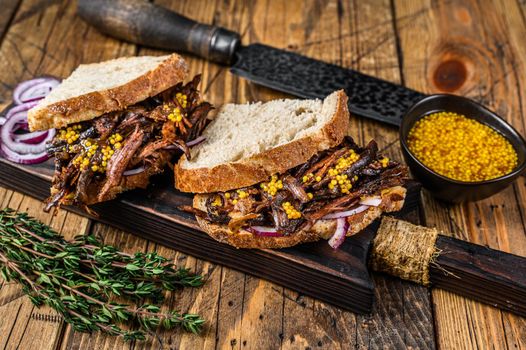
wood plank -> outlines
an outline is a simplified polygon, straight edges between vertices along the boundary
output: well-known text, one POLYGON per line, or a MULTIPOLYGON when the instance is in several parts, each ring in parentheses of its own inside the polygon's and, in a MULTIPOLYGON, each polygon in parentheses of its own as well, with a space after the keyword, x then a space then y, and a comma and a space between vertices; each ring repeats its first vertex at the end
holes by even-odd
POLYGON ((40 62, 43 56, 47 54, 44 48, 45 44, 56 21, 60 6, 56 5, 41 9, 35 12, 31 11, 35 8, 37 1, 24 1, 21 5, 15 18, 5 34, 0 51, 0 69, 8 74, 3 74, 2 81, 0 88, 0 95, 6 98, 11 96, 11 90, 18 82, 32 77, 37 73, 40 62), (31 34, 28 35, 29 30, 31 34))
POLYGON ((526 258, 502 252, 447 236, 439 235, 435 246, 440 253, 430 268, 430 282, 436 288, 440 288, 454 292, 472 299, 482 301, 489 305, 495 306, 502 310, 507 310, 521 316, 526 317, 526 275, 526 258), (484 293, 479 293, 482 285, 484 286, 484 293))
MULTIPOLYGON (((394 81, 398 79, 398 70, 389 2, 381 1, 366 3, 356 1, 341 4, 336 2, 326 2, 321 4, 305 3, 303 12, 280 10, 287 19, 288 26, 282 27, 280 18, 260 16, 258 21, 263 21, 276 32, 287 32, 279 38, 288 38, 286 43, 276 39, 268 44, 297 51, 308 56, 351 67, 394 81)), ((387 315, 360 316, 334 309, 328 305, 291 291, 285 291, 284 313, 283 348, 318 346, 326 348, 334 348, 358 346, 399 346, 407 340, 406 346, 434 347, 434 338, 429 295, 425 288, 415 286, 406 303, 394 305, 388 303, 385 295, 396 289, 396 294, 402 295, 407 283, 394 283, 389 279, 384 283, 376 283, 377 303, 375 310, 382 309, 397 310, 387 315), (393 321, 397 313, 414 314, 421 317, 407 318, 407 323, 393 321), (303 315, 312 313, 329 314, 330 317, 315 317, 318 322, 314 323, 303 315), (407 337, 405 331, 408 326, 419 331, 407 337), (394 330, 381 336, 377 329, 389 329, 394 330), (390 336, 397 331, 403 337, 390 336), (418 305, 418 311, 414 311, 414 305, 418 305), (330 325, 337 324, 337 330, 330 325)), ((352 118, 350 130, 351 134, 363 143, 374 137, 379 140, 381 146, 389 144, 397 139, 397 132, 391 128, 375 123, 352 118), (366 135, 362 132, 365 124, 370 130, 366 135)), ((398 151, 389 150, 389 156, 398 153, 394 158, 402 159, 398 151)), ((265 36, 259 35, 257 39, 265 41, 265 36)), ((382 282, 384 277, 376 277, 382 282)))
MULTIPOLYGON (((466 95, 491 107, 513 124, 524 134, 524 114, 521 106, 525 103, 519 87, 526 81, 523 73, 515 68, 523 56, 517 50, 523 50, 522 44, 509 42, 515 30, 522 31, 524 24, 515 1, 497 3, 469 1, 440 1, 437 5, 427 1, 394 1, 395 5, 401 50, 403 54, 403 72, 407 86, 429 93, 444 91, 444 87, 433 82, 433 78, 442 63, 448 61, 459 61, 466 69, 466 77, 456 72, 444 72, 453 82, 449 92, 466 95), (411 25, 404 27, 405 21, 410 21, 411 25)), ((428 194, 424 194, 424 205, 427 223, 446 232, 453 232, 456 237, 524 256, 526 244, 523 219, 524 213, 523 180, 519 180, 515 185, 489 199, 475 203, 452 206, 433 200, 428 194)), ((511 348, 524 343, 524 338, 516 330, 523 327, 524 319, 463 299, 445 291, 437 290, 432 293, 435 313, 439 347, 470 348, 478 346, 499 347, 504 344, 511 348), (513 325, 513 330, 503 324, 513 325)))
POLYGON ((6 33, 7 29, 12 22, 18 8, 22 0, 4 0, 2 4, 2 16, 0 16, 0 46, 3 41, 5 33, 6 33))

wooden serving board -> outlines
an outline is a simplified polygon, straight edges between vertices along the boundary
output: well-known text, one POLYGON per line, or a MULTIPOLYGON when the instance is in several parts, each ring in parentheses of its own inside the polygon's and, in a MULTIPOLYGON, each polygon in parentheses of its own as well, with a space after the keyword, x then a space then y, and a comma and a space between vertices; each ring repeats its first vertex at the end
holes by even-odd
MULTIPOLYGON (((192 215, 178 210, 177 205, 191 204, 193 195, 179 192, 173 188, 172 174, 168 172, 152 178, 151 184, 147 190, 135 190, 122 194, 118 199, 93 206, 99 217, 93 217, 75 207, 67 207, 67 209, 147 239, 196 257, 233 268, 277 283, 286 287, 346 309, 359 313, 371 313, 374 300, 374 286, 368 271, 367 261, 370 244, 378 226, 377 222, 358 234, 347 239, 338 250, 334 250, 324 241, 305 244, 290 248, 275 250, 237 249, 231 246, 217 242, 201 230, 192 215)), ((0 185, 7 187, 42 200, 48 196, 53 167, 52 161, 36 165, 19 165, 0 158, 0 185)), ((420 186, 411 181, 405 206, 397 216, 411 221, 418 207, 420 186)))

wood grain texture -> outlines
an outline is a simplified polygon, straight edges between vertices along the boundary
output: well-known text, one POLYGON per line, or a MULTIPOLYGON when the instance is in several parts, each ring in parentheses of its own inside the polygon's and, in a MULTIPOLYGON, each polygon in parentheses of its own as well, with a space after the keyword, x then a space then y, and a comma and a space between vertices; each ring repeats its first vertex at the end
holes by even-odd
MULTIPOLYGON (((399 27, 399 44, 403 55, 402 70, 406 84, 410 87, 428 93, 445 92, 466 95, 492 108, 524 134, 524 102, 523 85, 526 81, 523 66, 525 58, 524 46, 518 43, 524 38, 524 19, 516 1, 394 1, 397 23, 407 20, 412 24, 408 28, 399 27)), ((488 199, 474 203, 450 206, 436 201, 424 193, 424 211, 427 225, 435 226, 446 232, 452 232, 458 238, 520 255, 525 257, 526 238, 524 227, 524 206, 526 195, 524 179, 520 178, 513 186, 488 199)), ((439 347, 450 349, 469 348, 520 348, 526 346, 525 319, 458 297, 441 289, 432 292, 439 347)))
POLYGON ((0 18, 0 45, 3 40, 5 34, 9 26, 12 22, 17 9, 21 1, 19 0, 4 0, 2 3, 2 10, 3 12, 0 18))
MULTIPOLYGON (((183 1, 155 0, 159 4, 169 7, 195 20, 220 25, 242 34, 243 43, 261 42, 353 68, 427 92, 438 90, 432 84, 432 73, 438 64, 436 57, 457 58, 466 64, 466 79, 454 93, 466 94, 488 104, 505 117, 524 134, 524 82, 526 3, 521 0, 470 1, 378 0, 367 2, 355 0, 286 1, 183 1), (445 41, 454 43, 451 50, 445 41)), ((518 349, 526 347, 526 320, 440 290, 430 293, 421 287, 380 275, 375 276, 377 304, 371 316, 358 316, 266 281, 257 279, 229 268, 208 263, 99 224, 92 225, 75 215, 62 213, 54 218, 41 214, 39 202, 0 187, 0 204, 24 208, 65 232, 90 229, 127 251, 156 250, 180 263, 206 273, 210 280, 200 290, 185 290, 167 300, 165 307, 177 307, 201 312, 209 320, 203 338, 177 332, 163 332, 159 334, 165 348, 246 349, 284 348, 288 349, 391 348, 505 348, 518 349)), ((21 0, 13 18, 5 23, 4 0, 0 14, 0 24, 8 23, 0 50, 0 101, 10 99, 12 87, 19 81, 43 73, 66 76, 76 65, 126 55, 160 53, 107 38, 74 16, 74 2, 61 1, 21 0)), ((524 229, 526 186, 522 177, 513 187, 485 201, 464 206, 448 206, 424 195, 424 215, 428 225, 433 225, 460 238, 526 256, 526 238, 524 229)), ((17 287, 0 283, 0 348, 59 348, 63 349, 160 348, 157 341, 127 344, 100 334, 89 335, 73 332, 70 327, 45 316, 50 310, 39 309, 37 317, 28 301, 21 297, 17 287)), ((226 68, 187 56, 192 73, 202 72, 204 97, 216 103, 262 100, 285 96, 246 82, 230 74, 226 68)), ((375 137, 391 157, 401 159, 395 130, 371 121, 352 119, 350 131, 362 141, 375 137)))
POLYGON ((506 253, 483 246, 477 245, 448 236, 439 235, 436 242, 436 248, 440 255, 434 260, 430 267, 430 282, 433 288, 441 288, 496 307, 502 310, 510 311, 519 316, 526 317, 526 267, 526 258, 506 253))

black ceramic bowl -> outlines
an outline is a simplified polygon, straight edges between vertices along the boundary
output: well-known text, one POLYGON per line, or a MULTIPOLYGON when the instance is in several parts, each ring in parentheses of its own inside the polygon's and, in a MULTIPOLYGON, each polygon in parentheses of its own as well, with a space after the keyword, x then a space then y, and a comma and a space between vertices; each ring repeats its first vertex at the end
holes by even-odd
POLYGON ((490 196, 502 190, 515 180, 526 169, 526 142, 513 127, 493 112, 479 104, 469 99, 454 95, 441 94, 429 96, 419 101, 408 110, 403 118, 400 130, 400 141, 405 159, 414 177, 422 183, 423 187, 430 191, 435 197, 449 202, 458 203, 466 201, 476 201, 490 196), (510 173, 494 179, 477 182, 466 182, 454 180, 438 174, 421 163, 410 151, 407 144, 407 136, 416 121, 432 113, 442 111, 454 112, 476 120, 492 128, 500 133, 511 143, 518 155, 518 166, 510 173))

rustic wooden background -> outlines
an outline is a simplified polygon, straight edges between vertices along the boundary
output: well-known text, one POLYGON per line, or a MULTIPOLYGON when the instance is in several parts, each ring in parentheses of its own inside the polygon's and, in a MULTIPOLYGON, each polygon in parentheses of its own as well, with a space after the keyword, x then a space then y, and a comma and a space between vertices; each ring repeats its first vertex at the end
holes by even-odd
MULTIPOLYGON (((526 135, 526 0, 467 1, 391 0, 308 1, 238 1, 154 0, 199 21, 217 24, 242 33, 244 43, 261 42, 359 70, 425 92, 449 92, 468 96, 493 108, 526 135)), ((506 349, 526 348, 526 320, 441 290, 429 290, 382 275, 375 275, 377 301, 373 315, 358 316, 259 279, 179 253, 64 211, 53 217, 42 212, 42 203, 16 192, 0 188, 0 204, 29 212, 69 237, 80 232, 96 232, 105 237, 105 241, 128 251, 155 250, 174 259, 178 263, 203 272, 209 280, 200 290, 186 290, 169 297, 166 306, 199 312, 209 321, 201 337, 176 331, 159 333, 165 349, 219 348, 248 349, 426 348, 463 349, 483 348, 506 349)), ((75 16, 75 2, 55 0, 0 0, 0 104, 7 104, 17 82, 42 74, 66 76, 80 63, 96 62, 120 56, 162 53, 113 40, 102 35, 75 16)), ((426 222, 460 238, 526 257, 526 182, 522 176, 514 185, 489 199, 475 203, 452 206, 437 202, 423 193, 423 215, 426 222)), ((89 335, 74 332, 49 308, 36 309, 14 284, 0 282, 0 349, 59 349, 160 348, 157 340, 126 344, 117 339, 98 334, 89 335)), ((192 73, 203 72, 203 90, 208 100, 215 103, 263 100, 284 96, 234 77, 226 68, 188 57, 192 73)), ((363 142, 375 137, 393 158, 401 159, 395 129, 367 120, 352 118, 352 134, 363 142)))

